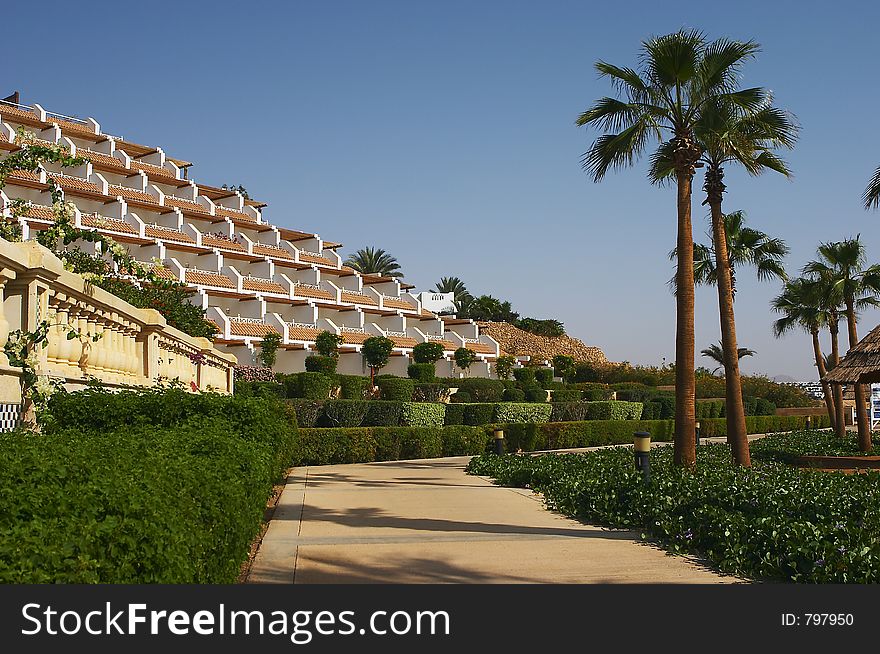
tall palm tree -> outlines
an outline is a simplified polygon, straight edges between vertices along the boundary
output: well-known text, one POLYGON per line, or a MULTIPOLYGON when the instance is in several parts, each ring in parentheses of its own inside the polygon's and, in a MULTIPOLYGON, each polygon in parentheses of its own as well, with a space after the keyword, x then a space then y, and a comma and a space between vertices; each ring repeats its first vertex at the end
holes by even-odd
POLYGON ((831 355, 823 356, 820 339, 820 330, 829 325, 832 319, 831 313, 822 308, 821 286, 814 281, 803 278, 796 278, 785 283, 781 292, 772 302, 771 306, 774 311, 783 315, 773 323, 773 333, 778 339, 791 330, 799 328, 811 335, 813 348, 814 360, 820 380, 829 417, 832 428, 836 430, 838 413, 835 407, 835 399, 828 382, 824 380, 824 376, 836 363, 831 355))
POLYGON ((864 204, 866 209, 876 208, 880 207, 880 167, 878 167, 873 176, 869 182, 863 195, 864 204))
MULTIPOLYGON (((740 210, 724 214, 724 221, 727 240, 731 281, 731 291, 735 300, 736 290, 736 269, 745 266, 755 267, 759 281, 767 281, 777 279, 784 282, 788 277, 782 260, 790 251, 784 240, 777 238, 771 238, 768 234, 745 225, 745 213, 740 210)), ((717 269, 715 265, 715 254, 713 246, 694 243, 694 274, 696 284, 715 285, 717 282, 717 269)), ((672 250, 669 255, 671 260, 675 259, 676 251, 672 250)), ((669 283, 674 289, 674 277, 669 283)), ((709 237, 713 238, 710 230, 709 237)))
POLYGON ((657 154, 670 162, 677 189, 677 247, 678 251, 676 308, 676 394, 674 460, 678 465, 695 466, 694 288, 691 210, 693 176, 703 153, 694 133, 703 105, 720 96, 747 106, 754 104, 753 92, 735 90, 739 68, 758 49, 754 43, 720 39, 709 44, 699 31, 683 30, 675 33, 645 40, 641 46, 639 70, 598 61, 595 67, 601 76, 609 78, 622 98, 603 97, 578 117, 577 126, 595 126, 603 132, 583 157, 582 164, 596 182, 601 181, 609 170, 633 165, 655 139, 661 144, 657 154))
MULTIPOLYGON (((724 367, 724 358, 722 346, 720 343, 713 343, 706 348, 701 350, 700 354, 705 357, 712 359, 719 364, 712 372, 713 374, 724 367)), ((738 360, 748 356, 754 356, 757 352, 748 348, 743 347, 739 347, 737 354, 738 360)))
MULTIPOLYGON (((825 279, 830 283, 834 292, 842 298, 848 327, 849 349, 858 343, 857 329, 858 311, 867 307, 880 305, 880 265, 873 265, 866 268, 866 255, 864 246, 858 234, 857 237, 838 242, 822 243, 818 249, 819 259, 808 262, 804 268, 804 273, 825 279)), ((864 453, 872 449, 870 420, 867 411, 865 388, 862 384, 855 384, 855 402, 860 448, 864 453)))
POLYGON ((389 254, 384 249, 378 248, 366 247, 358 250, 344 261, 344 265, 364 274, 371 274, 399 278, 403 277, 403 273, 400 270, 400 266, 395 258, 389 254))

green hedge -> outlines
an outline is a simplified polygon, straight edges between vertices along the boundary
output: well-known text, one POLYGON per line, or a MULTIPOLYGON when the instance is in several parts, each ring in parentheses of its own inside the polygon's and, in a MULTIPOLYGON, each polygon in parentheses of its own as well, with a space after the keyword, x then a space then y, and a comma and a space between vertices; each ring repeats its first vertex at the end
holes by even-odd
POLYGON ((299 398, 323 400, 330 397, 331 390, 336 384, 335 376, 327 375, 323 373, 315 372, 302 372, 289 375, 284 378, 284 383, 286 390, 286 397, 291 398, 299 398))
POLYGON ((398 426, 401 422, 401 418, 403 403, 388 401, 374 400, 367 402, 368 406, 367 411, 361 426, 398 426))
POLYGON ((587 420, 637 420, 641 418, 643 410, 643 403, 635 402, 629 402, 613 400, 608 401, 590 402, 587 403, 587 420))
POLYGON ((717 418, 722 417, 725 404, 725 400, 721 399, 710 399, 706 400, 697 400, 695 407, 695 418, 698 420, 717 418))
POLYGON ((565 389, 563 390, 555 390, 551 395, 551 401, 555 403, 558 402, 577 402, 581 400, 583 395, 582 391, 575 389, 565 389))
POLYGON ((447 385, 436 383, 420 383, 415 385, 412 400, 415 402, 439 402, 444 395, 448 390, 447 385))
POLYGON ((547 391, 539 386, 530 386, 525 388, 525 398, 527 402, 540 403, 547 403, 547 391))
POLYGON ((311 428, 317 426, 319 420, 323 415, 324 400, 311 400, 299 398, 287 399, 286 403, 292 408, 295 413, 297 424, 302 427, 311 428))
POLYGON ((525 367, 523 368, 517 368, 513 370, 513 373, 515 380, 524 386, 534 385, 536 382, 535 368, 525 367))
POLYGON ((327 400, 323 405, 323 413, 318 422, 319 426, 332 427, 357 427, 362 425, 369 409, 370 401, 364 400, 327 400))
POLYGON ((306 372, 322 373, 328 375, 334 375, 336 372, 338 361, 337 357, 317 355, 309 355, 304 362, 306 372))
POLYGON ((277 401, 210 394, 195 395, 176 390, 114 393, 91 391, 55 395, 49 405, 54 419, 39 437, 19 431, 0 434, 0 583, 234 583, 253 539, 257 535, 271 488, 297 455, 297 429, 292 413, 277 401))
POLYGON ((471 401, 479 403, 497 402, 502 400, 505 388, 503 381, 483 378, 465 378, 457 380, 453 387, 457 386, 460 392, 463 391, 470 395, 471 401))
POLYGON ((463 424, 467 425, 480 426, 493 423, 495 412, 495 403, 471 403, 465 405, 463 416, 463 424))
POLYGON ((380 390, 380 395, 383 400, 408 402, 412 400, 415 384, 412 379, 395 377, 378 377, 376 382, 380 390))
POLYGON ((525 392, 518 388, 505 388, 503 395, 503 401, 508 402, 525 402, 525 392))
POLYGON ((548 389, 553 382, 554 373, 552 369, 544 368, 535 369, 535 380, 543 389, 548 389))
POLYGON ((424 427, 442 427, 444 423, 446 405, 439 403, 420 403, 406 402, 401 404, 400 420, 400 424, 405 426, 424 427))
POLYGON ((234 385, 234 391, 235 395, 243 397, 284 398, 286 394, 285 386, 281 383, 275 382, 255 381, 251 382, 245 381, 236 381, 234 385))
POLYGON ((365 399, 367 392, 371 388, 371 383, 368 377, 353 375, 337 375, 337 382, 341 389, 341 398, 356 400, 365 399))
POLYGON ((558 422, 583 421, 587 419, 587 414, 588 402, 553 402, 551 405, 551 414, 548 422, 558 422))
POLYGON ((451 425, 464 425, 464 417, 465 409, 468 405, 465 403, 448 403, 445 408, 444 425, 450 426, 451 425))
POLYGON ((550 417, 552 408, 550 404, 518 403, 497 403, 495 407, 493 422, 502 423, 546 423, 550 417))
POLYGON ((408 377, 420 383, 429 383, 435 379, 435 363, 414 363, 409 365, 407 371, 408 377))

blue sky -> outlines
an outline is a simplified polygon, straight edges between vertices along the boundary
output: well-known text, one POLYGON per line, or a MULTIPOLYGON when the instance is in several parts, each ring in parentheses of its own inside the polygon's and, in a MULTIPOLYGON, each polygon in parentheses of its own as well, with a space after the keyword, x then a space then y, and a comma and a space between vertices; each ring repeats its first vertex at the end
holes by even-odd
MULTIPOLYGON (((710 37, 754 38, 764 49, 746 69, 743 85, 772 88, 778 104, 794 113, 803 128, 799 144, 787 157, 796 175, 791 181, 769 175, 754 180, 731 170, 725 208, 746 210, 750 224, 789 241, 788 267, 795 272, 813 255, 817 243, 861 234, 872 262, 880 261, 879 214, 861 209, 860 194, 880 159, 880 131, 875 122, 880 95, 873 66, 879 9, 862 3, 742 2, 735 4, 541 2, 407 2, 157 3, 51 3, 6 6, 4 94, 19 89, 24 99, 63 113, 94 116, 107 131, 141 143, 161 145, 169 155, 196 162, 190 176, 210 184, 243 184, 254 197, 269 203, 265 216, 276 224, 317 232, 351 250, 367 245, 383 246, 400 260, 408 280, 426 291, 441 275, 461 276, 471 291, 509 299, 522 315, 562 319, 570 333, 604 349, 610 359, 652 364, 674 358, 674 302, 665 285, 672 271, 666 255, 675 242, 675 191, 650 187, 641 164, 595 185, 580 169, 579 158, 597 135, 574 126, 576 115, 611 88, 592 69, 597 58, 633 66, 641 39, 687 26, 701 29, 710 37)), ((815 375, 807 336, 773 339, 768 303, 779 286, 759 283, 742 270, 736 307, 740 343, 759 352, 743 370, 808 379, 815 375)), ((719 338, 715 290, 700 289, 697 296, 697 349, 719 338)), ((695 236, 702 237, 708 222, 698 199, 694 204, 695 236)), ((877 324, 879 313, 870 311, 862 317, 861 334, 877 324)))

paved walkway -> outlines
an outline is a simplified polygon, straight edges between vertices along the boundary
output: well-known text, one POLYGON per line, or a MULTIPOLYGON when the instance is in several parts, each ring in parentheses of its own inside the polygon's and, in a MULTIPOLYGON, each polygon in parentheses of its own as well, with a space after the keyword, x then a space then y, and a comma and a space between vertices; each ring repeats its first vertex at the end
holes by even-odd
POLYGON ((528 490, 498 487, 485 479, 464 474, 467 457, 298 468, 289 477, 250 573, 249 583, 728 583, 738 580, 711 572, 692 559, 667 555, 664 551, 638 541, 638 534, 586 525, 546 510, 538 496, 528 490))

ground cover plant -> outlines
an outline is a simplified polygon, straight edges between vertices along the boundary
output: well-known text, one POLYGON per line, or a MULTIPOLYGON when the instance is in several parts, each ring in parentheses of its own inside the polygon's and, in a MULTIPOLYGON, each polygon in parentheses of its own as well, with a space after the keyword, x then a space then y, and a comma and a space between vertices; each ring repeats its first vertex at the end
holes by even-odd
MULTIPOLYGON (((723 571, 753 578, 812 583, 868 583, 880 581, 880 514, 874 510, 880 500, 880 472, 852 475, 805 470, 787 464, 793 456, 804 453, 824 454, 842 449, 835 436, 829 432, 809 431, 771 436, 752 443, 753 468, 733 466, 728 445, 700 445, 695 470, 673 466, 671 447, 651 450, 651 481, 646 484, 634 468, 631 448, 613 448, 577 455, 507 456, 485 455, 474 458, 467 469, 473 474, 490 476, 501 485, 533 488, 543 494, 550 508, 592 523, 637 530, 673 552, 700 554, 723 571)), ((843 447, 847 450, 858 445, 851 437, 843 447)))

